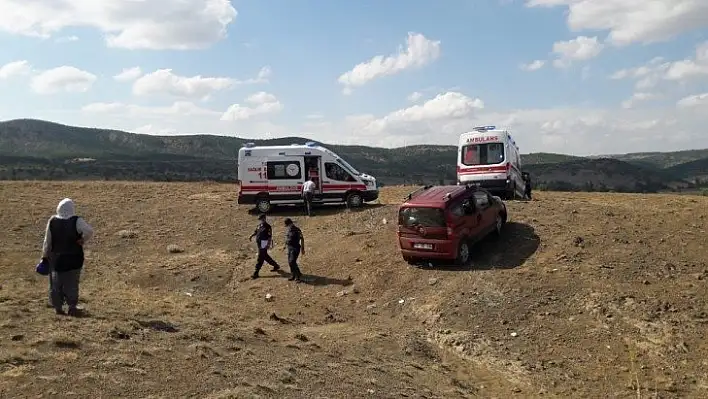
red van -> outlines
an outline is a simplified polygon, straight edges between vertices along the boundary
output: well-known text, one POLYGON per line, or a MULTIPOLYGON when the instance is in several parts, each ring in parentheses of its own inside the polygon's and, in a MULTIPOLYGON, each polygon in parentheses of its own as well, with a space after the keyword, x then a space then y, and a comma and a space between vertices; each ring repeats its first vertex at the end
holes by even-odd
POLYGON ((507 220, 507 210, 505 204, 498 196, 494 196, 479 186, 449 185, 447 186, 425 186, 409 194, 399 209, 398 220, 398 237, 399 247, 404 260, 411 264, 424 260, 449 260, 460 266, 469 263, 471 246, 491 233, 499 234, 507 220))

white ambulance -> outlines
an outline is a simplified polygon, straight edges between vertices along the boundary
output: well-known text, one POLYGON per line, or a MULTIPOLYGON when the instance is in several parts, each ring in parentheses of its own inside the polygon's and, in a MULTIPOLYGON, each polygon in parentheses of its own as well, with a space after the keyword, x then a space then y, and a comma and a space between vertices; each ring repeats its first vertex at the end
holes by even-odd
POLYGON ((498 129, 494 126, 475 127, 471 132, 461 133, 459 140, 457 162, 457 176, 458 184, 463 185, 471 184, 480 186, 506 199, 523 198, 525 183, 522 177, 521 160, 519 149, 509 131, 504 129, 498 129))
POLYGON ((345 203, 350 207, 360 207, 363 203, 376 200, 380 194, 374 177, 358 171, 332 151, 313 142, 297 144, 278 146, 255 146, 252 142, 239 149, 238 162, 239 204, 254 204, 260 212, 266 213, 275 205, 303 204, 301 193, 303 184, 309 177, 317 184, 313 203, 345 203))

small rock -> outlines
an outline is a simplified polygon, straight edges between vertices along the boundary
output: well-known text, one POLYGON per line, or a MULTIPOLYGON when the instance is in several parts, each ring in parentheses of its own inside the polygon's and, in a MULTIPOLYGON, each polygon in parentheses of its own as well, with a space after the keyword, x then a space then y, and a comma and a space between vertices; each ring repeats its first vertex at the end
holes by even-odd
POLYGON ((120 238, 129 239, 136 238, 138 234, 136 231, 130 230, 122 230, 117 233, 117 234, 120 238))
POLYGON ((268 292, 265 296, 266 301, 270 301, 269 302, 273 300, 273 295, 269 293, 268 292))
POLYGON ((13 335, 11 338, 12 341, 20 341, 24 339, 24 335, 20 334, 15 334, 17 335, 13 335))
POLYGON ((438 280, 437 278, 430 277, 428 281, 429 285, 433 285, 437 284, 438 280))
POLYGON ((510 335, 513 337, 517 337, 518 335, 518 333, 516 332, 512 332, 510 335))
POLYGON ((366 309, 369 310, 376 308, 378 306, 375 304, 370 304, 368 305, 367 305, 366 309))
POLYGON ((406 301, 403 299, 399 299, 398 303, 401 304, 402 304, 406 301))
POLYGON ((295 338, 303 342, 307 342, 309 341, 308 337, 303 334, 299 333, 295 335, 295 338))
POLYGON ((337 292, 336 296, 338 297, 342 297, 348 294, 349 293, 345 290, 344 290, 337 292))
POLYGON ((388 222, 386 218, 383 218, 382 220, 382 224, 386 225, 388 222))
POLYGON ((176 254, 177 253, 183 253, 184 251, 184 249, 174 244, 170 244, 172 245, 168 245, 167 249, 168 253, 176 254))

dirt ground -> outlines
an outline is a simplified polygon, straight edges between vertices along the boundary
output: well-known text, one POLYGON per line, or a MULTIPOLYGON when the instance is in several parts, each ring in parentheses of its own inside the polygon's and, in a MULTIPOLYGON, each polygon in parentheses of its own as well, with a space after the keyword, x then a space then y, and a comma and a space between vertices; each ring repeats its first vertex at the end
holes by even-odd
MULTIPOLYGON (((397 202, 413 187, 384 188, 380 203, 354 213, 343 209, 321 209, 315 218, 300 217, 300 208, 281 210, 271 217, 278 246, 283 243, 283 218, 292 215, 304 231, 308 253, 300 260, 307 282, 295 284, 265 266, 260 280, 249 280, 255 261, 255 245, 248 241, 257 219, 235 201, 237 189, 233 185, 90 182, 0 182, 0 397, 163 398, 461 398, 484 397, 691 398, 708 397, 708 247, 708 197, 688 196, 540 192, 534 202, 509 202, 510 220, 500 241, 488 240, 475 247, 472 269, 410 267, 399 256, 395 235, 397 202), (47 279, 34 272, 47 219, 65 195, 76 200, 78 212, 96 228, 96 237, 87 247, 87 260, 82 279, 81 302, 87 314, 84 318, 57 317, 47 305, 47 279)), ((285 253, 278 247, 272 255, 287 269, 285 253)))

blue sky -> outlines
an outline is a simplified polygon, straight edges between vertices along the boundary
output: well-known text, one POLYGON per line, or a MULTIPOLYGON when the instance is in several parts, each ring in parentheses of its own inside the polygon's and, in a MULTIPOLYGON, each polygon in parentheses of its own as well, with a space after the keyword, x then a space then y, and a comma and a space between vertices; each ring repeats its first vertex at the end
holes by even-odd
POLYGON ((689 0, 658 0, 653 6, 629 0, 510 0, 388 1, 257 1, 199 0, 142 2, 69 0, 63 6, 49 0, 0 0, 0 119, 31 117, 84 126, 97 126, 151 134, 213 133, 248 137, 307 136, 325 142, 385 146, 416 144, 455 144, 460 133, 478 124, 494 124, 512 129, 523 152, 538 151, 590 154, 708 147, 708 134, 703 127, 708 120, 708 66, 707 34, 708 6, 689 0), (373 62, 349 74, 350 85, 337 81, 348 72, 377 56, 390 57, 389 64, 373 62), (122 70, 138 67, 132 79, 114 79, 122 70), (537 71, 521 67, 537 60, 544 63, 537 71))

